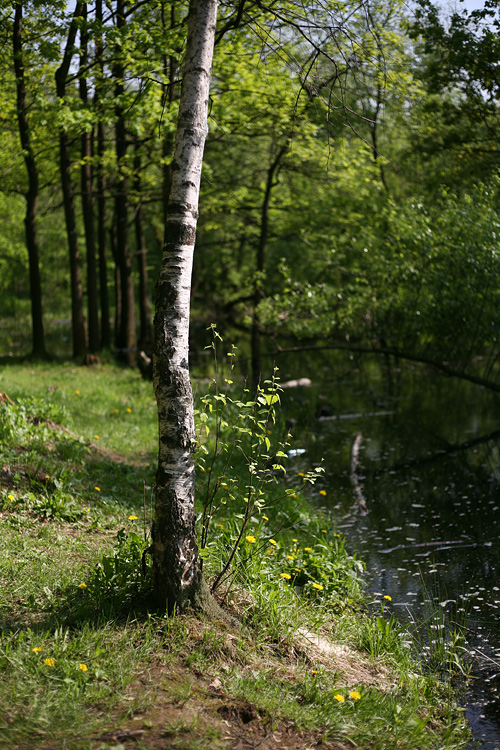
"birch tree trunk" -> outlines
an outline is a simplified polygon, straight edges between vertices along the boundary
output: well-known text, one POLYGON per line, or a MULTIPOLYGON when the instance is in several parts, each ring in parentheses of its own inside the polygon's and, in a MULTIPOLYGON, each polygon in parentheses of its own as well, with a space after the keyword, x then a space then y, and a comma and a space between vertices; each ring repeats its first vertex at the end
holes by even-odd
POLYGON ((195 435, 194 428, 193 397, 189 373, 189 325, 191 276, 198 212, 199 191, 204 147, 206 137, 210 79, 217 14, 217 0, 190 0, 187 44, 183 69, 181 95, 172 169, 172 180, 168 205, 162 263, 157 284, 154 328, 153 381, 158 408, 159 428, 159 455, 156 481, 155 518, 152 531, 153 593, 156 605, 163 609, 182 611, 191 608, 210 614, 220 613, 202 576, 196 538, 194 501, 195 479, 193 452, 195 435))

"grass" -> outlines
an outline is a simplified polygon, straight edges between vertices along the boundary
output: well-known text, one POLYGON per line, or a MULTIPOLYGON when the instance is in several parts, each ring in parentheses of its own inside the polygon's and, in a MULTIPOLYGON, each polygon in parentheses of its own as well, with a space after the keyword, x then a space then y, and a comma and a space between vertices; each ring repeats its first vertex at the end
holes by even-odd
POLYGON ((148 579, 143 580, 141 561, 147 538, 156 446, 156 419, 151 387, 134 373, 106 363, 89 368, 57 364, 2 367, 2 388, 15 403, 0 406, 0 706, 0 748, 69 748, 76 750, 112 750, 133 736, 136 748, 231 748, 244 739, 270 748, 278 737, 283 748, 321 747, 342 750, 348 747, 413 749, 466 747, 469 735, 462 713, 456 707, 452 683, 453 659, 446 673, 416 662, 410 636, 391 615, 389 600, 377 617, 368 613, 362 593, 360 562, 348 554, 334 521, 319 514, 313 502, 324 492, 318 467, 300 475, 261 468, 283 443, 283 426, 263 417, 269 403, 247 408, 248 421, 240 416, 244 408, 227 399, 222 411, 200 404, 205 437, 198 453, 200 516, 209 501, 204 563, 207 580, 215 581, 232 549, 236 552, 216 594, 241 625, 208 622, 185 615, 171 618, 146 611, 141 596, 148 579), (253 413, 262 425, 262 441, 234 427, 251 423, 253 413))

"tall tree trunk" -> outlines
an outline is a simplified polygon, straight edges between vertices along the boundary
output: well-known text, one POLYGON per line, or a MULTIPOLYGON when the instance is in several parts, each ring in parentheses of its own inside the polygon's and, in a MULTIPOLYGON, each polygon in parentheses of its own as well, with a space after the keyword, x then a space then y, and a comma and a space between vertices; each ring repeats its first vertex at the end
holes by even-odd
POLYGON ((13 53, 16 82, 18 126, 28 177, 28 189, 26 193, 26 208, 25 223, 26 241, 28 253, 32 326, 32 356, 46 358, 47 354, 45 346, 42 305, 42 292, 39 265, 39 251, 37 239, 36 223, 39 186, 38 171, 32 147, 27 111, 28 110, 24 72, 22 37, 23 9, 22 2, 16 2, 13 29, 13 53))
MULTIPOLYGON (((75 211, 74 191, 71 176, 71 164, 69 138, 62 127, 59 134, 60 165, 61 181, 66 225, 69 249, 71 286, 72 318, 73 356, 80 357, 86 355, 86 341, 83 308, 83 293, 81 275, 81 260, 79 250, 75 211)), ((82 14, 83 2, 77 2, 69 29, 67 41, 62 62, 55 74, 57 97, 64 102, 66 91, 66 83, 70 65, 74 52, 74 47, 78 26, 78 21, 82 14)))
MULTIPOLYGON (((99 329, 97 276, 93 199, 92 162, 93 154, 92 131, 86 131, 81 134, 81 194, 86 243, 87 275, 88 332, 88 344, 90 352, 96 352, 100 349, 99 329)), ((84 1, 82 9, 83 22, 80 33, 80 68, 79 87, 80 99, 86 109, 88 105, 87 69, 88 59, 87 3, 84 1)))
POLYGON ((217 609, 202 575, 196 538, 194 500, 195 479, 193 449, 195 440, 193 398, 189 372, 189 327, 191 274, 197 222, 199 193, 204 146, 206 137, 210 79, 217 13, 217 0, 190 0, 188 31, 172 172, 172 182, 168 207, 162 263, 157 285, 154 330, 153 381, 158 408, 159 426, 159 455, 156 481, 155 516, 152 533, 153 577, 153 594, 158 607, 170 611, 192 608, 214 613, 217 609))
MULTIPOLYGON (((135 314, 135 306, 134 283, 132 272, 132 261, 129 247, 128 226, 128 189, 125 162, 127 151, 127 139, 125 115, 121 98, 124 92, 124 77, 125 73, 121 49, 116 49, 117 58, 114 68, 116 107, 116 114, 115 137, 117 168, 118 172, 115 199, 116 225, 116 248, 120 274, 121 296, 121 313, 119 326, 115 336, 116 344, 120 358, 131 366, 135 366, 137 359, 137 344, 135 314)), ((125 27, 126 22, 125 17, 126 4, 124 0, 117 0, 117 30, 122 31, 125 27)))
POLYGON ((141 159, 138 150, 139 146, 136 140, 135 149, 136 151, 134 159, 134 190, 138 201, 135 210, 134 218, 136 241, 136 246, 137 264, 139 279, 139 299, 140 321, 139 348, 145 350, 150 353, 152 349, 152 331, 151 306, 148 288, 147 257, 147 250, 143 227, 142 196, 141 171, 141 159))
POLYGON ((283 157, 288 149, 288 140, 279 150, 275 158, 268 168, 265 191, 261 211, 260 231, 256 256, 256 274, 253 298, 253 314, 251 336, 251 351, 252 383, 256 392, 261 376, 261 359, 260 326, 257 309, 260 302, 264 298, 263 285, 263 277, 265 265, 265 252, 268 234, 270 201, 276 173, 283 157))
POLYGON ((104 54, 102 28, 103 20, 103 0, 96 0, 96 19, 98 26, 95 43, 95 52, 98 65, 98 78, 95 89, 95 103, 99 116, 97 127, 97 151, 98 155, 97 178, 97 239, 99 263, 99 284, 101 319, 101 347, 109 349, 111 345, 110 313, 108 288, 107 267, 106 218, 106 176, 104 163, 105 147, 105 133, 102 109, 102 90, 104 78, 104 54))
MULTIPOLYGON (((167 132, 163 140, 162 149, 163 171, 162 191, 163 201, 164 224, 166 225, 167 209, 172 177, 172 164, 166 162, 172 155, 174 144, 174 138, 172 132, 167 132)), ((163 111, 167 106, 170 108, 175 99, 175 79, 177 67, 177 63, 176 58, 172 55, 163 55, 163 70, 164 80, 169 82, 163 84, 162 107, 163 111)), ((165 5, 162 1, 161 8, 161 16, 162 28, 165 35, 168 32, 165 5)), ((174 29, 176 22, 176 10, 175 3, 172 3, 170 9, 170 30, 174 29)))
POLYGON ((115 314, 114 321, 115 333, 120 327, 122 304, 122 290, 120 276, 120 271, 117 253, 116 242, 116 215, 114 215, 110 229, 109 237, 111 250, 114 263, 114 278, 115 300, 115 314))

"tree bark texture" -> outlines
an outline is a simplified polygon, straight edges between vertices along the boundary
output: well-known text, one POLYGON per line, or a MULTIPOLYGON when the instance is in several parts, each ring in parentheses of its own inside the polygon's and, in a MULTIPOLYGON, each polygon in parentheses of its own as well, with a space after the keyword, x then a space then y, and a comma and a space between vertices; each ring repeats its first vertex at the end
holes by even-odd
POLYGON ((28 189, 26 193, 26 208, 25 223, 26 241, 28 253, 32 326, 32 356, 44 358, 47 356, 45 345, 42 305, 42 291, 39 264, 39 249, 37 239, 36 222, 39 187, 38 171, 33 151, 27 114, 28 109, 27 102, 23 60, 22 32, 23 14, 23 7, 22 2, 18 2, 15 7, 13 30, 13 48, 14 68, 16 80, 17 112, 19 132, 28 176, 28 189))
POLYGON ((154 326, 155 338, 153 362, 153 382, 157 401, 159 422, 159 456, 156 482, 155 519, 153 526, 153 590, 157 607, 180 611, 191 608, 213 613, 215 606, 202 576, 196 538, 194 501, 195 479, 193 452, 195 435, 194 428, 193 397, 189 373, 189 325, 191 274, 197 222, 199 193, 204 146, 206 137, 210 79, 217 14, 217 0, 190 0, 187 42, 172 170, 172 181, 168 207, 162 263, 157 284, 154 326))
MULTIPOLYGON (((78 236, 75 213, 74 191, 71 176, 71 164, 69 140, 66 132, 61 128, 59 134, 60 166, 62 192, 69 250, 72 310, 73 357, 80 357, 86 355, 86 341, 83 308, 83 294, 81 274, 81 261, 78 243, 78 236)), ((60 100, 64 100, 66 92, 66 83, 71 61, 75 51, 74 47, 78 26, 78 19, 82 14, 83 2, 77 2, 69 29, 67 41, 62 61, 55 74, 57 95, 60 100)))

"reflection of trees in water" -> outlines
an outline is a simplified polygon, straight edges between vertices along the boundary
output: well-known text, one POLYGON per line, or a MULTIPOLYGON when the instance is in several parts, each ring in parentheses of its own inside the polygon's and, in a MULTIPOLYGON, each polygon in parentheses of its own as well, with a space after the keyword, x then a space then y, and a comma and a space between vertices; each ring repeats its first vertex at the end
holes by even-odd
MULTIPOLYGON (((390 465, 378 468, 373 471, 374 476, 390 472, 396 472, 405 470, 412 467, 424 466, 428 464, 440 461, 452 455, 459 453, 465 453, 478 446, 486 444, 488 459, 492 462, 494 454, 498 457, 499 450, 497 445, 487 445, 500 440, 500 430, 494 430, 493 432, 461 443, 449 444, 445 447, 441 447, 434 452, 427 455, 403 460, 390 465)), ((477 454, 471 458, 476 458, 477 454)))

